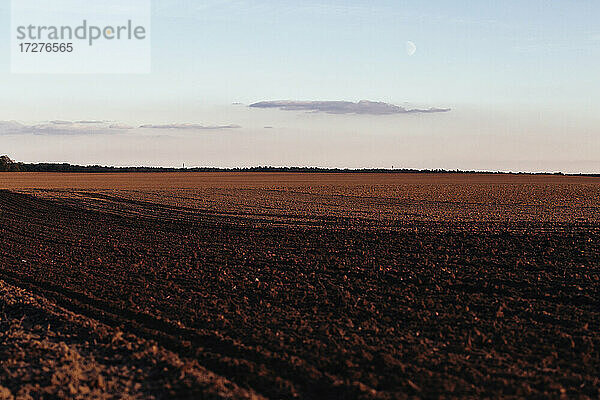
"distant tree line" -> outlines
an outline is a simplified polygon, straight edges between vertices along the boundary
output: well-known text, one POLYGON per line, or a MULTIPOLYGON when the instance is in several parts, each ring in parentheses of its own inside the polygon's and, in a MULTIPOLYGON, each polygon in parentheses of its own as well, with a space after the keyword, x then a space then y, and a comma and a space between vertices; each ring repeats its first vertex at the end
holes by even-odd
MULTIPOLYGON (((74 165, 66 163, 22 163, 13 161, 8 156, 4 155, 0 157, 0 172, 52 172, 75 173, 116 173, 139 172, 279 172, 302 173, 446 173, 469 174, 504 174, 504 172, 489 172, 436 169, 426 169, 422 170, 412 169, 385 169, 381 168, 361 169, 350 169, 307 167, 279 167, 263 166, 240 168, 222 168, 206 167, 184 168, 144 167, 117 167, 94 165, 88 166, 74 165)), ((577 174, 581 176, 600 176, 600 175, 584 174, 577 174)), ((557 172, 553 175, 566 175, 560 172, 557 172)), ((528 173, 517 173, 520 174, 530 174, 528 173)))

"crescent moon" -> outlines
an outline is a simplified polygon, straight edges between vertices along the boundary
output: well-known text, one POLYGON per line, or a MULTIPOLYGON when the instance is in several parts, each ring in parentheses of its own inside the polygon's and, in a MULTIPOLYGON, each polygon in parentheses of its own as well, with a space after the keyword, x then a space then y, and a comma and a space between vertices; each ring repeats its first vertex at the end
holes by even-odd
POLYGON ((406 51, 409 56, 411 56, 415 54, 417 50, 417 48, 415 44, 411 41, 407 41, 406 44, 406 51))

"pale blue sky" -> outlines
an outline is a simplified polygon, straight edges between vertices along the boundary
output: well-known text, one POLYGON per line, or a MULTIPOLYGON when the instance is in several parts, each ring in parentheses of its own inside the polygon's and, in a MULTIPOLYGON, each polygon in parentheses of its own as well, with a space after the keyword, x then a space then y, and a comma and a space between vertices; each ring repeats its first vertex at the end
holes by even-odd
POLYGON ((179 165, 181 157, 189 165, 314 164, 325 166, 390 166, 600 172, 600 118, 596 115, 600 105, 600 33, 598 1, 362 1, 329 1, 157 0, 153 1, 152 43, 153 59, 151 75, 10 75, 9 70, 9 1, 4 0, 0 9, 0 120, 33 124, 56 119, 74 120, 88 119, 117 121, 134 125, 150 123, 191 123, 207 125, 241 125, 235 132, 161 132, 153 137, 137 130, 107 137, 33 136, 35 143, 43 143, 43 151, 26 147, 27 134, 0 135, 1 151, 29 161, 64 161, 92 163, 179 165), (446 114, 379 116, 333 115, 273 110, 253 110, 231 103, 282 100, 370 100, 417 107, 450 107, 452 111, 446 114), (417 45, 416 55, 408 56, 405 44, 410 40, 417 45), (74 155, 73 142, 82 150, 74 155), (371 147, 369 155, 360 150, 371 147), (325 151, 320 157, 314 149, 325 151))

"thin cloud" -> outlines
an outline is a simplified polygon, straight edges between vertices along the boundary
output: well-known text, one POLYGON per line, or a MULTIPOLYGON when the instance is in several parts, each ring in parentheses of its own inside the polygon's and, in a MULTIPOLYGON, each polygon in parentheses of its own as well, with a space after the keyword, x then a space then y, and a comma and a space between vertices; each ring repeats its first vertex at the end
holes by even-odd
POLYGON ((0 121, 0 134, 7 134, 5 135, 16 134, 21 133, 24 127, 25 126, 15 121, 0 121))
POLYGON ((395 105, 383 102, 376 102, 363 100, 358 102, 338 101, 264 101, 252 104, 248 107, 254 108, 271 109, 277 109, 287 111, 296 111, 321 112, 331 114, 350 114, 373 115, 407 114, 414 113, 439 113, 452 111, 448 108, 410 109, 395 105))
MULTIPOLYGON (((72 121, 55 120, 37 124, 25 124, 15 121, 0 121, 0 135, 54 135, 58 136, 71 135, 84 135, 113 134, 136 129, 137 127, 117 122, 112 122, 89 120, 72 121)), ((203 126, 205 125, 182 123, 155 125, 151 124, 141 125, 137 128, 142 129, 171 130, 217 130, 236 129, 241 127, 233 124, 227 125, 203 126)))
POLYGON ((79 120, 81 121, 77 121, 74 123, 81 124, 102 124, 106 123, 106 121, 94 120, 79 120))
POLYGON ((235 129, 240 128, 240 126, 231 124, 229 125, 224 125, 208 126, 196 124, 184 123, 177 124, 158 124, 160 125, 148 124, 139 126, 139 128, 146 129, 176 130, 220 130, 235 129))
POLYGON ((109 125, 105 123, 88 123, 77 121, 77 122, 57 120, 47 122, 38 124, 24 124, 14 121, 0 121, 0 135, 49 135, 47 136, 84 135, 113 134, 125 129, 114 125, 109 125))
POLYGON ((108 126, 110 129, 114 129, 125 130, 135 129, 135 127, 130 125, 117 123, 113 123, 108 126))

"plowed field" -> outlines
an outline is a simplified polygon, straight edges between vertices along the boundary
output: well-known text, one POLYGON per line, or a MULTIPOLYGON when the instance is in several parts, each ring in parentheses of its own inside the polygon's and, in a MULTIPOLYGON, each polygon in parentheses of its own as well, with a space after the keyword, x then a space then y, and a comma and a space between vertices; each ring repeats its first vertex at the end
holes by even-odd
POLYGON ((386 174, 264 174, 205 173, 149 174, 9 174, 0 176, 0 397, 67 398, 230 398, 383 399, 457 397, 511 397, 599 398, 600 386, 600 179, 558 176, 386 174))

